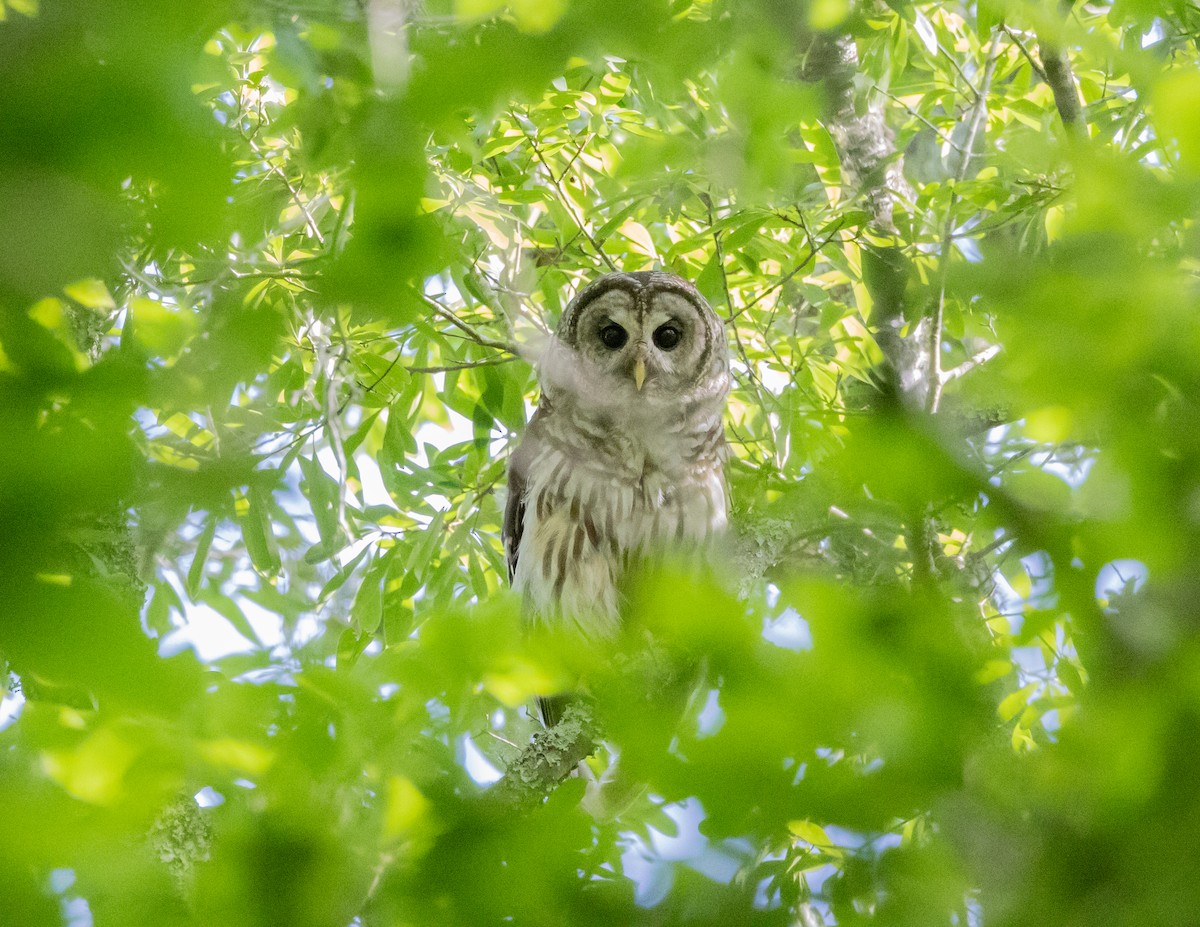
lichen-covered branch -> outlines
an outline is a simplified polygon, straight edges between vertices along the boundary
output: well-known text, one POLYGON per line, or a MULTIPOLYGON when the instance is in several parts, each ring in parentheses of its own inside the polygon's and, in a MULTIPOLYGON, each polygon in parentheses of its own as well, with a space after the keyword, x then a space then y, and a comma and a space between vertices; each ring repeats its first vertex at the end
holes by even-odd
POLYGON ((147 839, 156 856, 164 863, 181 887, 186 886, 197 864, 210 858, 213 836, 211 823, 191 795, 185 792, 165 806, 156 818, 147 835, 147 839))
MULTIPOLYGON (((934 297, 926 312, 905 312, 912 270, 910 261, 899 244, 895 217, 897 196, 912 199, 910 188, 903 175, 903 162, 878 102, 857 100, 854 81, 859 65, 856 43, 851 35, 816 34, 802 38, 803 64, 798 73, 802 80, 820 83, 825 91, 825 122, 840 154, 844 185, 861 198, 871 218, 870 228, 881 240, 863 244, 863 282, 871 301, 870 312, 878 343, 888 362, 892 391, 909 409, 937 413, 946 376, 941 369, 942 320, 945 280, 953 222, 954 202, 950 207, 943 236, 943 248, 934 297), (916 314, 920 316, 914 324, 908 324, 916 314)), ((909 548, 912 552, 914 585, 925 586, 936 576, 938 553, 937 529, 928 511, 910 512, 909 548)), ((994 34, 988 59, 969 116, 968 131, 955 179, 960 182, 969 174, 973 151, 986 111, 986 97, 996 66, 1000 40, 994 34)), ((955 377, 970 368, 956 369, 955 377)))
POLYGON ((590 707, 583 701, 576 699, 567 705, 559 722, 548 729, 536 732, 530 743, 508 767, 504 776, 489 790, 489 796, 505 806, 521 808, 530 806, 542 800, 588 756, 594 751, 598 736, 597 725, 590 707))
POLYGON ((894 198, 897 192, 907 192, 909 188, 902 171, 902 161, 896 150, 892 133, 885 122, 882 110, 876 103, 861 108, 857 105, 854 78, 860 68, 857 47, 853 36, 818 33, 808 39, 799 76, 804 81, 821 83, 825 94, 825 123, 838 148, 841 159, 844 183, 864 197, 873 225, 882 231, 894 232, 894 198))
POLYGON ((905 296, 911 272, 910 262, 898 245, 886 243, 896 235, 895 202, 897 195, 912 195, 903 173, 903 160, 895 147, 893 134, 886 124, 881 107, 875 101, 859 107, 853 82, 859 67, 857 47, 853 36, 820 33, 803 36, 799 41, 803 62, 797 74, 801 80, 820 84, 824 91, 825 123, 839 151, 844 186, 861 196, 871 217, 870 226, 883 241, 863 244, 864 285, 871 299, 871 316, 877 330, 876 338, 889 364, 896 390, 903 395, 918 395, 927 380, 923 372, 924 359, 915 338, 903 338, 900 333, 905 319, 905 296))

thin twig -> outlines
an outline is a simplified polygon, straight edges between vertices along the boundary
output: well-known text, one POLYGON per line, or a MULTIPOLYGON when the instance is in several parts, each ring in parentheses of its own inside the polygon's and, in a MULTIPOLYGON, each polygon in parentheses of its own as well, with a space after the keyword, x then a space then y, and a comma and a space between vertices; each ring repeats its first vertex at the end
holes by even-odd
POLYGON ((1018 34, 1005 24, 1000 27, 1009 37, 1021 52, 1028 62, 1035 73, 1042 81, 1048 85, 1050 84, 1050 79, 1042 65, 1022 41, 1018 34))
POLYGON ((592 136, 590 135, 581 142, 580 142, 574 154, 564 167, 560 175, 560 178, 565 176, 572 168, 576 162, 581 156, 592 136))
POLYGON ((928 413, 935 414, 939 407, 944 383, 941 359, 941 342, 944 323, 945 293, 951 250, 957 200, 957 187, 966 179, 972 159, 975 142, 986 112, 988 94, 997 63, 1000 46, 999 35, 993 34, 983 76, 975 96, 964 146, 965 152, 954 178, 955 188, 952 192, 943 229, 938 271, 938 290, 933 319, 928 338, 929 380, 925 406, 928 413))
POLYGON ((937 134, 942 141, 954 149, 962 152, 962 148, 949 136, 945 134, 942 130, 926 117, 890 92, 876 85, 873 89, 887 97, 905 109, 908 114, 920 121, 937 134))
MULTIPOLYGON (((222 270, 215 276, 207 278, 191 279, 161 277, 157 278, 157 286, 178 287, 206 286, 222 282, 226 278, 237 280, 255 280, 274 279, 291 281, 298 284, 304 281, 318 279, 321 275, 313 273, 304 273, 297 271, 282 270, 278 271, 254 271, 240 272, 234 269, 222 270)), ((143 282, 148 282, 147 278, 143 278, 143 282)))
POLYGON ((551 330, 542 317, 527 308, 526 303, 530 298, 530 294, 503 284, 484 268, 476 268, 481 276, 496 294, 502 308, 520 315, 545 334, 550 334, 551 330))
MULTIPOLYGON (((969 552, 979 558, 984 557, 1005 545, 1013 543, 1014 539, 1008 536, 1001 536, 980 549, 969 552)), ((1023 612, 1019 612, 1015 615, 1023 615, 1023 612)))
MULTIPOLYGON (((557 195, 560 202, 592 246, 597 255, 611 271, 619 270, 586 227, 584 219, 576 213, 561 185, 560 178, 556 177, 553 170, 543 155, 535 137, 529 134, 522 125, 522 131, 527 139, 536 158, 545 170, 557 195)), ((521 123, 516 114, 512 114, 515 122, 521 123)))
POLYGON ((260 159, 261 163, 265 164, 269 173, 275 174, 285 186, 294 204, 300 211, 310 232, 320 245, 325 246, 325 239, 320 230, 315 219, 310 212, 307 204, 301 199, 300 192, 293 185, 282 168, 273 163, 270 156, 265 156, 257 144, 252 140, 248 140, 249 147, 260 159))
POLYGON ((951 52, 948 50, 939 42, 937 45, 938 50, 943 54, 965 84, 968 90, 972 95, 973 99, 977 102, 978 98, 977 92, 970 80, 951 52))
POLYGON ((420 293, 421 298, 433 309, 435 313, 462 331, 470 339, 478 344, 506 352, 515 356, 519 356, 519 351, 516 346, 506 342, 497 341, 486 337, 481 334, 469 324, 458 318, 456 314, 425 293, 420 293))
POLYGON ((729 320, 734 318, 732 302, 728 279, 724 263, 724 250, 721 242, 720 231, 714 228, 714 217, 712 199, 707 193, 701 193, 699 198, 706 208, 709 228, 712 232, 714 243, 714 257, 720 271, 727 312, 730 313, 729 320))
POLYGON ((957 379, 996 356, 1000 351, 1000 347, 995 344, 973 355, 966 361, 943 373, 941 377, 943 385, 957 379))
POLYGON ((473 362, 467 362, 437 366, 430 366, 424 367, 410 366, 402 368, 412 374, 431 374, 451 372, 467 369, 471 369, 511 363, 519 359, 516 355, 506 357, 496 357, 473 362))

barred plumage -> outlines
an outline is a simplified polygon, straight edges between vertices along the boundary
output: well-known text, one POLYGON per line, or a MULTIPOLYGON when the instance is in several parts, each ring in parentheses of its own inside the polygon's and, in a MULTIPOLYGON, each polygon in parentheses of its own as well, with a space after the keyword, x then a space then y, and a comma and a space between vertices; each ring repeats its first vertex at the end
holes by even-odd
POLYGON ((609 635, 620 627, 622 578, 634 560, 674 546, 700 547, 726 527, 727 514, 722 415, 729 388, 728 350, 720 320, 691 284, 667 272, 610 273, 584 288, 568 306, 540 364, 542 396, 524 439, 511 460, 504 537, 512 586, 523 593, 531 621, 566 622, 588 637, 609 635))

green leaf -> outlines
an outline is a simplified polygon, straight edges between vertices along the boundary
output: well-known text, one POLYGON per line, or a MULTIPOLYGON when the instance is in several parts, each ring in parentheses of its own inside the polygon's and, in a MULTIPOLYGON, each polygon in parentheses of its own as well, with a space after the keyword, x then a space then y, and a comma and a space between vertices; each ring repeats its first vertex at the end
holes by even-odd
POLYGON ((281 560, 274 540, 270 516, 269 495, 255 486, 251 486, 239 504, 239 522, 242 529, 243 540, 252 564, 259 573, 267 577, 275 576, 281 568, 281 560))
POLYGON ((133 334, 137 341, 151 353, 168 357, 178 354, 196 331, 196 321, 194 316, 184 310, 170 308, 160 303, 144 297, 136 297, 130 302, 129 313, 133 334))
POLYGON ((335 573, 323 586, 317 597, 317 602, 322 603, 348 580, 362 560, 367 557, 370 552, 370 546, 364 546, 358 553, 335 573))
POLYGON ((206 519, 204 527, 196 541, 196 549, 186 577, 186 588, 189 595, 195 599, 203 581, 204 569, 218 523, 218 519, 215 513, 209 513, 206 519))
POLYGON ((103 281, 93 278, 79 281, 64 287, 64 293, 73 300, 86 308, 104 311, 110 311, 116 308, 114 301, 103 281))
POLYGON ((1200 129, 1194 116, 1200 104, 1200 74, 1194 70, 1179 70, 1165 78, 1154 90, 1152 95, 1153 117, 1162 137, 1173 140, 1178 152, 1180 166, 1184 168, 1193 176, 1200 176, 1200 129))
MULTIPOLYGON (((724 276, 718 255, 714 252, 695 282, 697 288, 709 303, 713 306, 725 306, 724 276)), ((726 307, 727 312, 733 307, 726 307)))
POLYGON ((337 495, 339 489, 334 481, 325 473, 323 468, 315 457, 299 457, 298 462, 305 479, 300 487, 308 499, 317 528, 322 540, 322 549, 333 550, 339 538, 339 526, 337 522, 337 495))
POLYGON ((384 590, 388 571, 392 561, 392 554, 388 552, 375 557, 365 571, 358 591, 351 607, 350 617, 361 635, 369 637, 379 629, 383 615, 384 590))
POLYGON ((351 629, 347 628, 339 635, 336 656, 336 664, 339 669, 347 669, 353 666, 372 639, 372 635, 368 633, 358 633, 351 629))

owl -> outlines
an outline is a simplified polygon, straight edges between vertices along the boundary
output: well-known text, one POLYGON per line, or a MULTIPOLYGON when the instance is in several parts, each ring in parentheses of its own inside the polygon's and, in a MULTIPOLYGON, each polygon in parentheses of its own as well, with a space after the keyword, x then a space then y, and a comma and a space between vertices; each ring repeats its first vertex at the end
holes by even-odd
MULTIPOLYGON (((567 307, 538 364, 542 396, 524 437, 510 461, 508 498, 502 532, 511 586, 522 594, 529 621, 571 627, 588 639, 613 635, 621 624, 623 579, 633 565, 664 550, 703 549, 727 524, 727 490, 723 468, 725 449, 722 416, 730 386, 729 355, 721 321, 692 284, 665 272, 609 273, 582 289, 567 307)), ((550 726, 557 711, 552 700, 541 700, 543 719, 550 726)))

